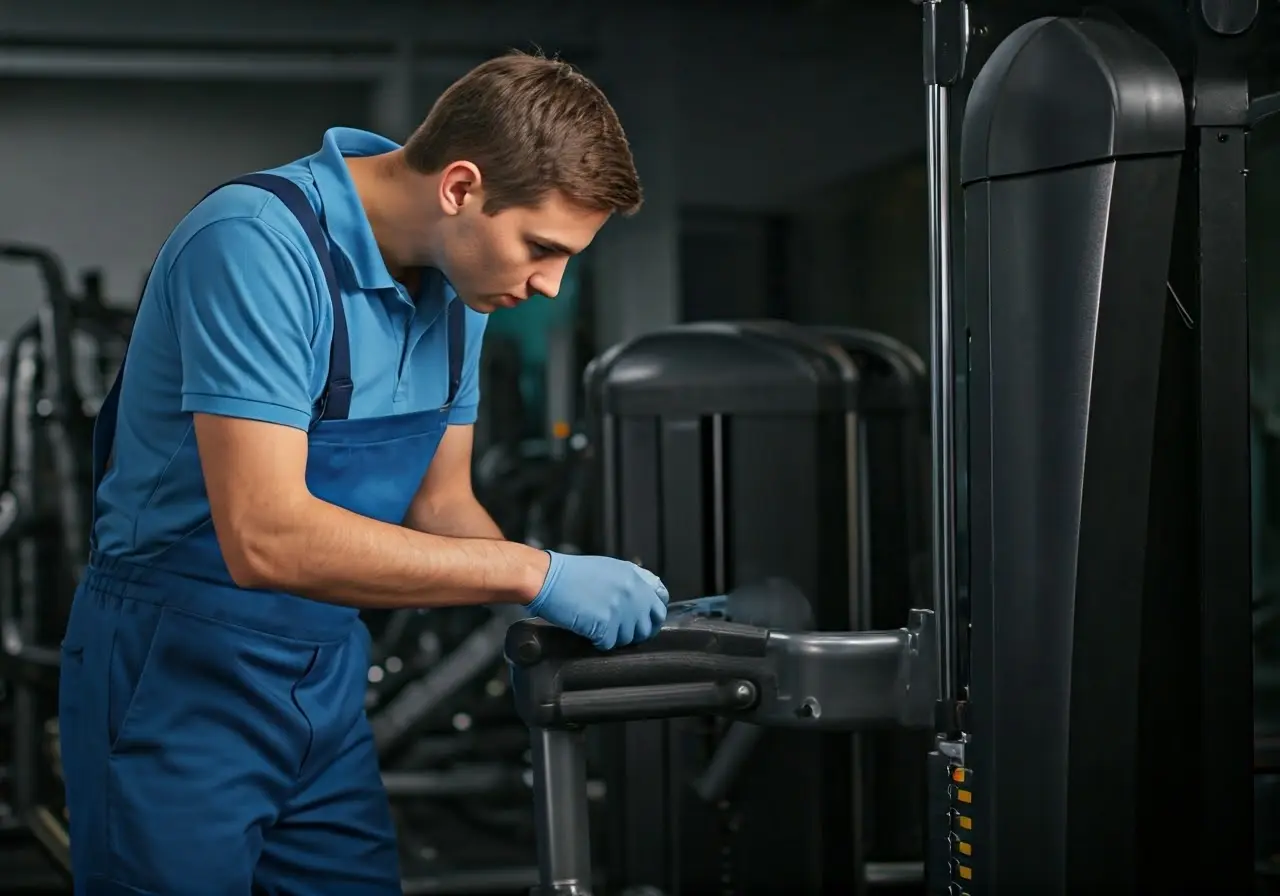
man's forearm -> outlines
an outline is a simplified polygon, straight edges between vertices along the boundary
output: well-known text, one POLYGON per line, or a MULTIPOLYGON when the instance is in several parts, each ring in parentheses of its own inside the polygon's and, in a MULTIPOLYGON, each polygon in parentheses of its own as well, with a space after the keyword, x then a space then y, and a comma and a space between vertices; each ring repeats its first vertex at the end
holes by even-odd
MULTIPOLYGON (((453 500, 445 501, 414 500, 404 521, 406 527, 434 535, 446 537, 506 541, 505 536, 486 509, 471 495, 463 495, 453 500)), ((423 600, 432 606, 456 606, 504 602, 500 596, 472 589, 440 589, 425 595, 423 600)))
POLYGON ((326 601, 361 607, 412 607, 505 602, 527 603, 539 592, 550 560, 544 552, 521 544, 504 541, 492 525, 493 537, 449 537, 376 521, 313 498, 297 507, 273 513, 271 523, 248 536, 233 539, 241 548, 234 559, 228 551, 228 565, 241 586, 283 590, 326 601))
POLYGON ((445 537, 491 539, 504 540, 505 536, 486 509, 472 495, 464 495, 452 500, 438 501, 415 501, 406 516, 404 525, 415 530, 445 537))

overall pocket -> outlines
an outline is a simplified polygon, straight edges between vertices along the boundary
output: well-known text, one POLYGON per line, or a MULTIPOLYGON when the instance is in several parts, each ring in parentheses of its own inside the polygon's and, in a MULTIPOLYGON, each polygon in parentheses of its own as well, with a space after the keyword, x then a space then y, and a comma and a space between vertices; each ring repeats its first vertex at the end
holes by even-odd
POLYGON ((109 661, 107 665, 108 690, 107 709, 107 734, 111 751, 115 752, 127 739, 131 729, 144 708, 156 674, 155 666, 164 633, 167 612, 164 607, 146 602, 119 598, 115 614, 109 661))
POLYGON ((199 615, 182 608, 124 600, 117 620, 110 667, 109 729, 114 757, 160 751, 175 755, 220 755, 261 739, 263 731, 272 743, 260 742, 255 749, 294 751, 299 740, 304 751, 310 738, 309 724, 294 703, 295 692, 310 670, 318 651, 316 646, 199 615))
POLYGON ((61 650, 58 686, 58 725, 59 747, 58 761, 69 804, 73 796, 78 795, 83 777, 80 773, 82 755, 92 731, 92 722, 84 716, 86 704, 91 705, 92 695, 85 695, 86 680, 85 671, 85 646, 77 644, 69 644, 64 641, 61 650))
POLYGON ((101 764, 107 748, 106 722, 108 695, 106 664, 113 638, 114 604, 82 583, 75 596, 60 651, 61 665, 58 686, 59 757, 73 842, 90 843, 99 832, 100 804, 95 798, 101 786, 101 764))

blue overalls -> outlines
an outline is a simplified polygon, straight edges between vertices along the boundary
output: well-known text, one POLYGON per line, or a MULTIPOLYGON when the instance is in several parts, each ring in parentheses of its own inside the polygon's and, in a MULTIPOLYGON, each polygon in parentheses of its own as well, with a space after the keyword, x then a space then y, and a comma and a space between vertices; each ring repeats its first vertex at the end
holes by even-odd
MULTIPOLYGON (((240 589, 230 579, 211 521, 206 521, 144 566, 94 551, 73 605, 63 647, 59 716, 76 894, 159 894, 163 896, 231 896, 235 894, 388 894, 401 892, 395 835, 364 705, 368 665, 368 636, 356 610, 283 593, 240 589)), ((279 197, 303 226, 323 266, 333 306, 334 330, 327 384, 309 439, 306 483, 314 497, 384 522, 400 524, 446 430, 446 414, 461 381, 464 347, 464 305, 453 299, 447 314, 449 391, 445 409, 368 419, 347 419, 353 389, 345 315, 324 228, 302 191, 286 178, 256 173, 232 182, 257 186, 279 197)), ((101 409, 94 435, 94 489, 100 483, 112 451, 123 368, 101 409)), ((193 439, 182 450, 197 451, 193 439)))

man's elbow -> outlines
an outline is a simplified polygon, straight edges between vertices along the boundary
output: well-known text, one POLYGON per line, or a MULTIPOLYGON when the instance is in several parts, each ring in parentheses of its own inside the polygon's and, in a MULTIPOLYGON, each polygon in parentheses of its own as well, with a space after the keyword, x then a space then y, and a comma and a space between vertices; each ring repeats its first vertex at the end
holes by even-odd
POLYGON ((237 587, 250 590, 271 590, 294 591, 305 584, 301 579, 307 565, 299 560, 297 524, 298 515, 290 514, 286 516, 273 514, 271 518, 240 518, 222 527, 215 526, 225 565, 232 581, 237 587))
POLYGON ((283 590, 285 584, 281 569, 269 552, 260 550, 249 550, 238 546, 234 547, 224 546, 223 551, 224 561, 233 584, 239 588, 249 590, 283 590))
POLYGON ((419 492, 411 503, 402 524, 406 527, 436 534, 448 534, 451 522, 460 515, 465 515, 479 503, 469 486, 454 485, 448 489, 424 489, 419 492))

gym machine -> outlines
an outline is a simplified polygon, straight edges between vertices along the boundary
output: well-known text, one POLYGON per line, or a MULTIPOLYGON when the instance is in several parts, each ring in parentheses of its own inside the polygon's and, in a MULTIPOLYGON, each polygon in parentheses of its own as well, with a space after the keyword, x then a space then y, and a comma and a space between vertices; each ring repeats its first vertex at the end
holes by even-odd
POLYGON ((1243 240, 1247 134, 1254 120, 1280 105, 1272 95, 1249 100, 1249 80, 1277 14, 1256 1, 1021 3, 926 0, 922 5, 928 110, 932 329, 933 610, 916 610, 901 631, 817 632, 735 621, 702 603, 674 605, 668 624, 648 643, 601 655, 571 635, 534 621, 516 623, 506 641, 517 705, 534 738, 541 895, 623 890, 631 881, 595 878, 583 784, 583 725, 647 718, 714 714, 763 727, 840 730, 923 725, 936 738, 927 759, 926 874, 930 893, 1247 892, 1252 888, 1252 739, 1247 344, 1243 240), (963 208, 963 251, 955 254, 950 222, 963 208), (968 498, 957 501, 957 471, 968 470, 968 498), (957 136, 949 113, 961 107, 964 121, 957 136), (967 374, 962 395, 953 386, 958 370, 967 374))
POLYGON ((132 312, 105 304, 100 274, 91 270, 82 275, 80 293, 72 293, 61 261, 47 250, 29 245, 0 244, 0 260, 36 267, 43 289, 36 316, 9 337, 0 381, 0 673, 11 685, 9 798, 13 815, 24 824, 63 870, 69 867, 67 834, 62 816, 58 732, 55 718, 59 652, 56 646, 82 564, 87 560, 87 525, 90 500, 88 447, 93 417, 121 360, 132 328, 132 312))
MULTIPOLYGON (((729 714, 738 725, 835 732, 886 727, 925 728, 931 726, 936 695, 936 632, 932 611, 917 611, 910 626, 897 632, 853 633, 846 635, 768 629, 757 624, 785 605, 787 589, 774 582, 721 598, 672 604, 667 623, 656 637, 617 656, 596 652, 586 641, 536 619, 522 620, 510 629, 505 650, 513 666, 517 707, 533 731, 534 791, 542 893, 591 893, 593 877, 586 792, 584 724, 705 714, 729 714), (777 603, 749 623, 735 621, 734 603, 745 595, 751 602, 777 603), (851 679, 865 684, 855 690, 847 685, 851 679)), ((736 755, 752 738, 730 736, 697 786, 708 791, 720 790, 742 761, 736 755)))
MULTIPOLYGON (((923 513, 912 513, 922 489, 916 455, 925 389, 920 358, 900 344, 873 332, 749 321, 689 324, 649 333, 610 350, 590 366, 591 438, 598 450, 604 550, 659 568, 674 600, 720 593, 770 576, 786 578, 812 598, 813 628, 828 632, 909 625, 915 554, 923 547, 923 513)), ((609 795, 599 810, 605 864, 614 878, 672 893, 734 892, 744 884, 765 890, 853 888, 866 854, 866 874, 906 885, 921 879, 919 759, 926 753, 927 734, 888 730, 859 736, 742 726, 725 719, 668 717, 593 728, 587 749, 609 795), (752 772, 786 767, 786 777, 752 772), (712 778, 717 787, 688 786, 712 778), (778 816, 794 820, 780 829, 778 816)))

